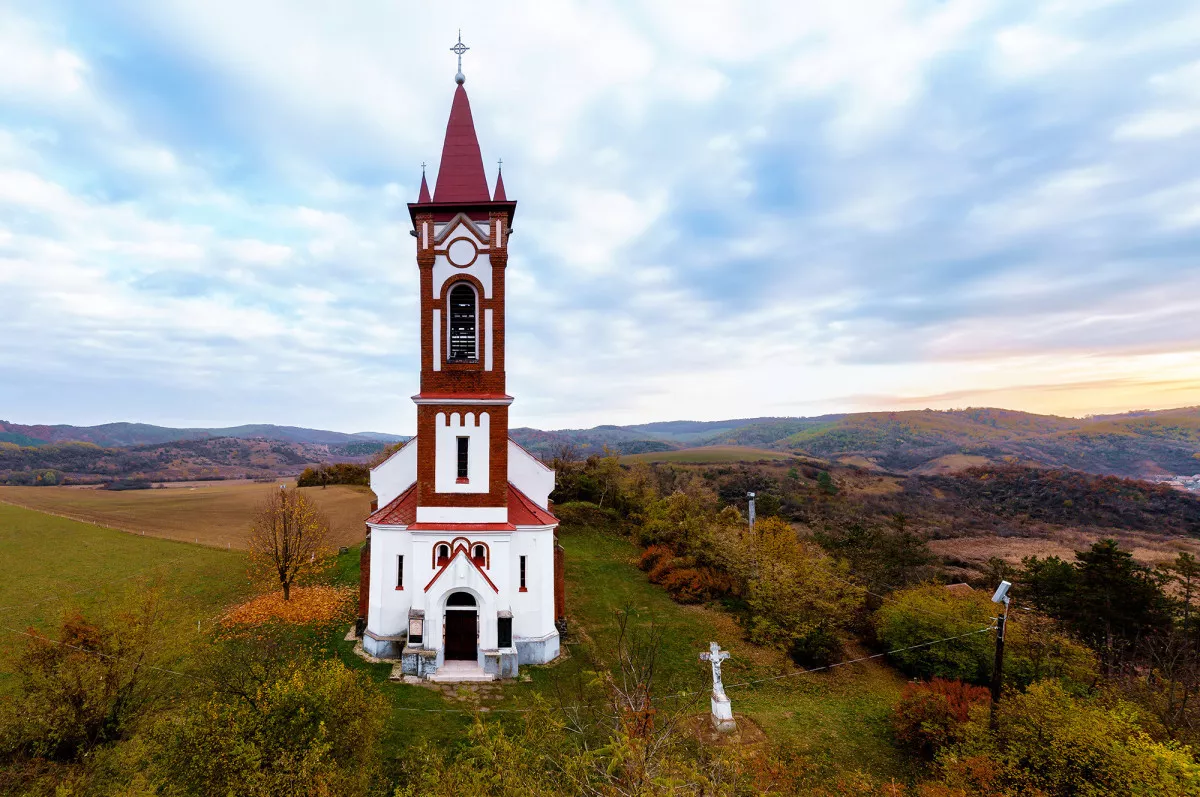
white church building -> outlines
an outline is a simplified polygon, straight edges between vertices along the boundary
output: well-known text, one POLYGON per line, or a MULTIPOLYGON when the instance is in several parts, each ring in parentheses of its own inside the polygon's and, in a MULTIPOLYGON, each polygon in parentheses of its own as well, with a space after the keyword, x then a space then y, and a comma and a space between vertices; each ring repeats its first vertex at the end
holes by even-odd
POLYGON ((490 192, 460 68, 432 197, 423 174, 418 201, 409 205, 419 274, 421 343, 420 392, 415 397, 418 435, 370 473, 376 508, 366 522, 368 534, 361 561, 360 606, 364 650, 377 657, 400 660, 404 674, 443 680, 477 680, 516 676, 520 665, 545 663, 558 657, 564 608, 562 550, 557 544, 557 522, 547 499, 555 484, 555 473, 508 437, 508 408, 514 399, 505 392, 505 280, 510 230, 516 203, 507 199, 501 175, 490 192))

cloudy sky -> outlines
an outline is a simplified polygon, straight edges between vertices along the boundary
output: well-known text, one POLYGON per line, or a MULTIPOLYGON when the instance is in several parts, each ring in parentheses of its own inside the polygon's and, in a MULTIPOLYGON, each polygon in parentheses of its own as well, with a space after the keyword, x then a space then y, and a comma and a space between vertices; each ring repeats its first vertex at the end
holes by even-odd
POLYGON ((405 204, 415 200, 423 161, 435 172, 453 89, 455 31, 463 27, 466 82, 489 175, 503 157, 508 196, 519 201, 508 273, 509 382, 514 424, 554 428, 649 421, 983 405, 1072 414, 1200 404, 1200 5, 1191 0, 993 0, 782 2, 401 2, 0 0, 0 418, 21 423, 140 421, 181 426, 270 422, 356 431, 412 432, 417 375, 416 269, 405 204))

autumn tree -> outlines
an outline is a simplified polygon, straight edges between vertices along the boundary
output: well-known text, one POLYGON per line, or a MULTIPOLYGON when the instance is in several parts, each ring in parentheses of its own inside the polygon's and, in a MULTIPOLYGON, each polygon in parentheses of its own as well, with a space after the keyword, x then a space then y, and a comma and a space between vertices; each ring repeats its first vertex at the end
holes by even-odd
POLYGON ((852 623, 863 607, 865 592, 847 580, 844 571, 839 575, 834 561, 822 554, 816 546, 807 545, 797 540, 795 531, 785 522, 777 518, 765 518, 757 524, 753 534, 747 541, 746 554, 752 559, 746 606, 750 609, 749 636, 755 643, 781 645, 798 665, 827 664, 841 649, 839 633, 852 623))
POLYGON ((249 536, 249 550, 254 569, 278 578, 285 600, 290 599, 290 590, 299 577, 322 568, 328 552, 325 545, 329 530, 329 521, 310 498, 296 489, 281 488, 277 491, 272 491, 256 511, 249 536))

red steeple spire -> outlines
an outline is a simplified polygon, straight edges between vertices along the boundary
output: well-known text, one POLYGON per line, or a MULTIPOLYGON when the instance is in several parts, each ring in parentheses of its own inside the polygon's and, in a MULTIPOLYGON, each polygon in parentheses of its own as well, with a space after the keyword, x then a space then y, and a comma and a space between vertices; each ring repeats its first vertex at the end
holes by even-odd
POLYGON ((431 200, 428 185, 423 167, 422 177, 418 199, 418 203, 429 203, 431 200))
POLYGON ((503 202, 507 201, 502 174, 502 168, 498 168, 498 173, 493 201, 498 202, 503 202))
POLYGON ((481 154, 474 127, 468 97, 461 82, 456 88, 446 132, 442 154, 433 200, 437 202, 458 202, 469 203, 489 201, 488 188, 481 154))

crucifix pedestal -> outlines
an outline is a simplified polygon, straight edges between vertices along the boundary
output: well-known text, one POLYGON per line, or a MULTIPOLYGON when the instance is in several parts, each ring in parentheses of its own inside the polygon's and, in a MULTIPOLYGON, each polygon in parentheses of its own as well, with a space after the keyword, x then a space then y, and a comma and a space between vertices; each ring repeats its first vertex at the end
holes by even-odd
POLYGON ((731 655, 726 651, 722 651, 717 642, 711 642, 709 651, 700 654, 700 661, 707 661, 711 664, 713 677, 713 687, 711 699, 711 721, 716 729, 723 732, 736 730, 736 724, 733 715, 730 700, 724 691, 721 672, 721 663, 731 655))

